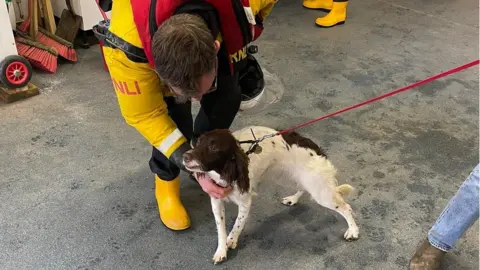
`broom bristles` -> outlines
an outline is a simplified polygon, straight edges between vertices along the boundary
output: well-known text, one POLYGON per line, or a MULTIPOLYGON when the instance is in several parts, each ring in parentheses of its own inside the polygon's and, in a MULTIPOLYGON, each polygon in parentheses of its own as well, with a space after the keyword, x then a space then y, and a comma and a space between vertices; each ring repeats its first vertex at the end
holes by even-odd
POLYGON ((30 15, 28 18, 24 20, 21 24, 17 26, 17 29, 23 32, 26 32, 28 29, 30 25, 30 15))
POLYGON ((51 38, 40 32, 38 32, 38 41, 48 46, 52 47, 56 49, 59 55, 68 60, 75 62, 78 60, 77 57, 75 50, 64 45, 51 38))
POLYGON ((45 50, 31 46, 18 42, 16 43, 17 50, 19 54, 24 57, 34 66, 38 68, 51 73, 55 73, 57 69, 57 62, 56 56, 45 50))

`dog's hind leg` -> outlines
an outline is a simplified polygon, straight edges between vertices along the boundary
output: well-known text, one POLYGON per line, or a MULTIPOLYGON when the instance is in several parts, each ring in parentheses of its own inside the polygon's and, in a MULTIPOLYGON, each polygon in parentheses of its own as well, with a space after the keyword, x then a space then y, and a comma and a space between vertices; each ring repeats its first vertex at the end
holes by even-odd
POLYGON ((341 188, 337 187, 333 192, 315 192, 315 190, 311 192, 312 198, 319 204, 325 207, 335 211, 344 217, 347 222, 348 226, 348 230, 344 233, 344 238, 349 241, 358 239, 359 235, 359 229, 353 217, 353 211, 350 205, 344 201, 343 194, 348 193, 345 186, 340 186, 341 188))
POLYGON ((239 237, 244 228, 246 222, 248 218, 252 202, 252 198, 250 194, 244 194, 239 200, 235 200, 235 202, 238 206, 238 214, 234 225, 232 229, 227 238, 227 248, 235 249, 237 245, 239 237))
POLYGON ((340 214, 346 219, 348 226, 348 228, 344 235, 344 238, 349 241, 355 240, 358 239, 359 235, 359 229, 353 217, 353 211, 350 205, 343 200, 343 198, 341 198, 341 202, 338 203, 335 207, 336 208, 329 208, 333 210, 334 210, 340 214))
POLYGON ((214 264, 221 262, 227 258, 227 242, 226 244, 227 238, 226 229, 225 216, 224 201, 211 197, 211 201, 212 211, 214 215, 215 219, 218 236, 218 243, 217 248, 212 260, 214 264))
POLYGON ((282 200, 282 204, 290 206, 292 206, 296 204, 300 198, 304 193, 304 191, 302 190, 298 190, 294 195, 288 196, 283 198, 282 200))

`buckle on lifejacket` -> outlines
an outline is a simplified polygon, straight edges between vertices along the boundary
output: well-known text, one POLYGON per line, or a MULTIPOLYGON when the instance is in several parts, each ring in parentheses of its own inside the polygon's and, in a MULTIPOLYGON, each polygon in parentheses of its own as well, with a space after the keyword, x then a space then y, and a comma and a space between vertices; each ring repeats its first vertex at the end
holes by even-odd
POLYGON ((141 63, 149 63, 145 53, 143 49, 136 46, 126 41, 120 37, 109 31, 110 21, 108 20, 103 20, 96 25, 91 28, 96 38, 103 43, 102 46, 118 49, 122 51, 126 54, 127 58, 134 62, 141 63))

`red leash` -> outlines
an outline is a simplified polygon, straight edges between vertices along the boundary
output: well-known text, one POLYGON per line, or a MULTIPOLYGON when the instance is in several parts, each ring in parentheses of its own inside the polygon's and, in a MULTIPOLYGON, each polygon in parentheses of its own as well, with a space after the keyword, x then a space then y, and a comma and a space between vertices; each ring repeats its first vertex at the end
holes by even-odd
POLYGON ((477 60, 461 66, 460 66, 434 76, 428 78, 410 85, 404 87, 381 95, 367 100, 358 104, 353 105, 337 111, 312 120, 285 130, 280 131, 270 137, 283 134, 300 128, 309 125, 318 121, 326 119, 345 112, 364 106, 377 101, 400 93, 405 91, 419 86, 430 82, 457 72, 467 69, 471 67, 479 64, 479 60, 477 60))

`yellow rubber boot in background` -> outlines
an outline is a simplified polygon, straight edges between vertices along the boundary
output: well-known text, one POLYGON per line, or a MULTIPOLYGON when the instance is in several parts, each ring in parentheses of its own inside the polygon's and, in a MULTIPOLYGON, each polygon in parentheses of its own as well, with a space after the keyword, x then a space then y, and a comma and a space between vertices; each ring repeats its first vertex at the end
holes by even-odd
POLYGON ((184 230, 190 227, 191 223, 189 216, 180 199, 180 178, 179 176, 173 180, 167 181, 161 179, 155 175, 155 196, 157 201, 160 217, 162 221, 165 226, 172 230, 184 230))
POLYGON ((331 9, 333 5, 333 0, 303 0, 303 5, 305 8, 314 9, 318 9, 327 11, 331 10, 331 9))
POLYGON ((323 17, 317 18, 315 22, 317 26, 324 27, 332 27, 336 25, 339 25, 344 23, 346 19, 346 11, 348 3, 348 1, 334 1, 333 4, 332 8, 329 13, 325 16, 323 17))

